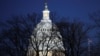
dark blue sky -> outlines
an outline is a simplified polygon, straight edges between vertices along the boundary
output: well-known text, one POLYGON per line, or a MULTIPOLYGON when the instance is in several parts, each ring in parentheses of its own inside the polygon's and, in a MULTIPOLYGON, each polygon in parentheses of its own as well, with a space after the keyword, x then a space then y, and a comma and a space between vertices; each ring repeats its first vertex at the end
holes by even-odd
MULTIPOLYGON (((76 17, 78 17, 80 18, 75 20, 80 20, 86 22, 86 24, 89 23, 89 24, 94 22, 92 21, 88 18, 88 13, 90 13, 100 10, 100 0, 48 0, 48 4, 49 10, 53 12, 57 12, 58 15, 62 17, 68 17, 68 16, 72 18, 76 17)), ((44 0, 0 0, 0 21, 6 21, 4 20, 8 19, 8 21, 11 16, 15 16, 20 15, 18 16, 23 15, 27 15, 28 13, 31 14, 34 12, 41 13, 41 15, 44 8, 44 0)), ((94 31, 89 34, 93 37, 95 37, 92 35, 95 35, 94 32, 94 31)), ((58 20, 57 18, 56 20, 58 20)), ((72 20, 74 19, 70 19, 72 20)))
MULTIPOLYGON (((86 22, 90 21, 88 19, 88 13, 94 12, 100 10, 100 0, 48 0, 48 4, 49 8, 50 11, 57 12, 58 15, 65 17, 70 16, 71 18, 75 17, 79 17, 82 18, 78 20, 88 21, 86 22)), ((34 12, 41 13, 42 13, 42 11, 44 8, 44 0, 0 0, 0 18, 5 19, 6 19, 12 16, 13 15, 27 15, 29 12, 30 14, 34 12)))

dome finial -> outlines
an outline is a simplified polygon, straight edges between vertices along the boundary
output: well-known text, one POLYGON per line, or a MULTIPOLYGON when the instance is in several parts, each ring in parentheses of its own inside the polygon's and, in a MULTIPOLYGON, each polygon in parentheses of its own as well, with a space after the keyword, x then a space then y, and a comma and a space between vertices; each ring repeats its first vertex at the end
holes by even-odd
POLYGON ((45 0, 45 9, 48 9, 47 2, 47 0, 45 0))

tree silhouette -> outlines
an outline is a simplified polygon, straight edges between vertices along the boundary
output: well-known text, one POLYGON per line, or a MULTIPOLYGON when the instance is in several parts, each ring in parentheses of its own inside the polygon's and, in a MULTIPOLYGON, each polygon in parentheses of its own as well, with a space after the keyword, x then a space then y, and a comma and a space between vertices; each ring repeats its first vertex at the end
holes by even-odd
MULTIPOLYGON (((8 28, 5 28, 2 32, 2 33, 1 37, 2 41, 0 41, 0 43, 4 45, 5 47, 0 46, 3 48, 7 47, 6 48, 5 51, 6 49, 5 53, 10 53, 7 55, 14 56, 26 56, 27 48, 29 41, 28 43, 28 38, 29 40, 31 33, 32 35, 32 31, 34 27, 36 24, 36 19, 38 19, 39 18, 36 13, 33 13, 33 15, 27 15, 27 17, 20 16, 16 16, 12 17, 12 19, 6 21, 6 26, 4 26, 8 28)), ((1 53, 3 50, 0 50, 1 53)), ((7 56, 6 54, 5 56, 7 56)))
POLYGON ((95 12, 94 12, 90 14, 89 13, 89 17, 92 21, 93 19, 94 25, 94 29, 95 29, 97 34, 94 36, 98 38, 98 42, 99 43, 95 44, 95 46, 92 46, 92 50, 90 51, 92 51, 91 55, 94 56, 100 56, 100 50, 99 52, 100 48, 100 10, 95 12))
POLYGON ((57 23, 57 24, 61 33, 61 34, 63 38, 64 48, 65 46, 66 51, 65 52, 66 56, 80 56, 84 54, 86 54, 84 53, 88 51, 86 49, 88 48, 83 45, 85 44, 86 46, 87 40, 88 35, 87 34, 91 28, 92 27, 85 27, 85 25, 84 24, 79 22, 75 22, 75 21, 71 23, 70 22, 66 22, 62 21, 63 22, 57 23))

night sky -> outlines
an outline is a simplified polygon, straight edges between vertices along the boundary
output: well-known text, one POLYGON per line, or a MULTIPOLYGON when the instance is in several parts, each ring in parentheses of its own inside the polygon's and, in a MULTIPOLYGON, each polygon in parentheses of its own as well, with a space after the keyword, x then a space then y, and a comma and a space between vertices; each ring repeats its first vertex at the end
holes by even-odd
MULTIPOLYGON (((49 10, 53 12, 58 12, 56 13, 62 17, 68 17, 68 16, 72 18, 76 17, 78 17, 81 19, 77 19, 85 22, 89 22, 88 15, 90 13, 100 10, 100 0, 48 0, 48 4, 49 10)), ((0 0, 0 19, 4 20, 10 18, 11 16, 20 15, 27 15, 28 13, 31 14, 34 12, 38 13, 42 13, 42 12, 44 8, 44 0, 0 0)), ((72 20, 74 19, 70 19, 72 20)))
MULTIPOLYGON (((98 11, 99 9, 100 11, 100 0, 48 0, 48 6, 50 11, 52 12, 56 12, 57 14, 58 15, 62 17, 68 17, 69 15, 70 19, 68 19, 73 21, 74 19, 85 22, 86 25, 88 23, 89 24, 93 23, 94 24, 92 20, 90 20, 88 14, 94 12, 98 11), (78 17, 79 17, 79 19, 75 19, 78 17)), ((0 20, 1 22, 6 20, 7 18, 8 20, 13 16, 17 16, 31 14, 34 12, 42 14, 42 12, 44 9, 44 0, 0 0, 0 20)), ((91 32, 92 36, 95 35, 94 32, 95 31, 91 32)), ((56 20, 58 20, 57 18, 56 20)))

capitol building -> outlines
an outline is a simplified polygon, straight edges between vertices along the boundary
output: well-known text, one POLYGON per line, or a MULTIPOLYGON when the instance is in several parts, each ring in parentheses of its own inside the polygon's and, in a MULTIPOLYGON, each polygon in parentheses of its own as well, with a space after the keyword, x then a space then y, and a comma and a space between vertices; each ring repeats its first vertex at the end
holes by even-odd
POLYGON ((51 19, 50 18, 50 12, 47 5, 47 2, 45 2, 45 9, 43 11, 43 15, 42 19, 37 25, 33 31, 32 36, 31 34, 31 39, 29 40, 29 44, 28 49, 27 56, 65 56, 64 51, 65 50, 63 46, 62 36, 61 36, 59 31, 56 25, 54 24, 53 23, 51 19))

